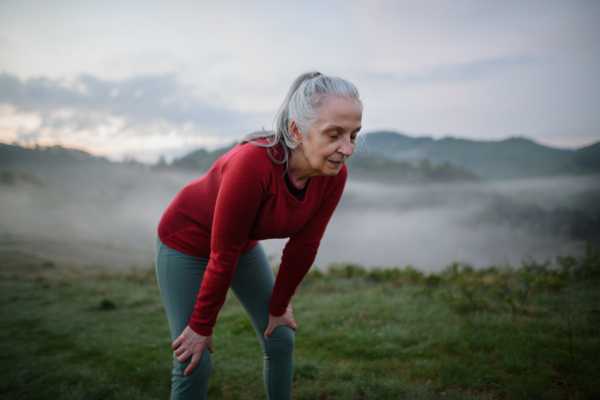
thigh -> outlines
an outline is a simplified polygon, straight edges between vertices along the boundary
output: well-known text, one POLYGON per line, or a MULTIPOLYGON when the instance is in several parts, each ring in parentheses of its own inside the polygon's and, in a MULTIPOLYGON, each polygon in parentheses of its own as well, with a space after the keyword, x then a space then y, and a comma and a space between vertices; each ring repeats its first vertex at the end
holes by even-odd
MULTIPOLYGON (((180 335, 187 326, 196 304, 196 300, 208 260, 189 256, 165 245, 157 238, 156 253, 156 267, 159 286, 168 319, 173 341, 180 335)), ((184 372, 191 360, 190 356, 185 362, 180 363, 173 352, 173 362, 171 399, 183 400, 188 399, 206 399, 212 362, 209 349, 205 349, 197 366, 190 375, 184 376, 184 372)))
POLYGON ((208 259, 189 256, 165 245, 157 239, 156 252, 156 267, 159 286, 171 330, 173 341, 180 335, 187 326, 193 312, 206 267, 208 263, 208 259))
POLYGON ((260 243, 248 252, 240 256, 237 264, 235 273, 231 288, 234 293, 243 306, 250 318, 256 332, 262 345, 264 340, 263 335, 268 326, 270 302, 271 296, 275 282, 275 277, 267 257, 260 243))

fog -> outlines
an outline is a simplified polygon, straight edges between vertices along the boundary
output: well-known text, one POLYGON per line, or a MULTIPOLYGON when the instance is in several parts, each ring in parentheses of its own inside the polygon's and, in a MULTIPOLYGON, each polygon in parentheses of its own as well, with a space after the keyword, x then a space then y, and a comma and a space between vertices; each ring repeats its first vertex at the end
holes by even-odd
POLYGON ((559 208, 566 208, 590 211, 600 216, 600 176, 594 175, 590 176, 572 177, 560 177, 540 179, 522 179, 510 181, 503 181, 491 183, 491 187, 496 191, 510 196, 516 200, 539 205, 547 210, 559 208))
POLYGON ((198 174, 181 172, 155 171, 107 166, 107 168, 91 168, 83 170, 61 168, 37 173, 43 181, 42 187, 18 182, 13 186, 0 186, 0 251, 21 251, 31 253, 47 259, 90 266, 99 265, 114 269, 143 268, 153 265, 153 250, 157 224, 164 210, 175 195, 186 183, 198 177, 198 174))
MULTIPOLYGON (((501 184, 440 184, 418 185, 390 185, 351 181, 347 185, 343 198, 327 229, 315 264, 321 268, 337 262, 359 263, 369 267, 412 266, 428 272, 441 270, 453 261, 467 262, 477 267, 494 265, 517 264, 525 258, 532 258, 542 261, 553 259, 558 255, 579 254, 583 251, 582 242, 559 235, 554 232, 537 232, 526 226, 517 226, 508 222, 488 221, 484 216, 496 206, 498 201, 509 201, 522 196, 525 189, 521 182, 505 182, 501 184)), ((548 197, 563 188, 564 178, 529 181, 536 182, 541 202, 549 202, 548 197)), ((263 243, 268 253, 280 253, 286 240, 273 240, 263 243)), ((581 190, 563 198, 554 200, 558 206, 567 206, 569 200, 589 191, 589 186, 587 191, 581 190)), ((592 181, 588 178, 569 178, 573 188, 582 189, 592 181)), ((598 179, 593 182, 598 189, 598 179)))
MULTIPOLYGON (((349 181, 341 202, 329 225, 314 264, 323 270, 331 263, 345 262, 362 264, 366 267, 412 266, 425 271, 438 271, 454 261, 468 262, 477 267, 510 263, 517 264, 527 256, 543 261, 559 255, 580 254, 584 248, 584 242, 556 232, 537 229, 530 225, 491 217, 489 213, 502 204, 522 204, 535 205, 551 210, 558 207, 585 207, 581 199, 600 190, 598 177, 569 177, 495 183, 404 185, 349 181)), ((40 186, 19 181, 12 185, 0 185, 0 251, 33 253, 42 258, 88 266, 101 265, 114 269, 145 268, 152 265, 156 227, 164 209, 185 184, 202 175, 198 173, 146 169, 142 167, 107 166, 88 170, 58 169, 36 173, 44 183, 40 186)), ((262 241, 274 264, 278 264, 286 239, 262 241)))

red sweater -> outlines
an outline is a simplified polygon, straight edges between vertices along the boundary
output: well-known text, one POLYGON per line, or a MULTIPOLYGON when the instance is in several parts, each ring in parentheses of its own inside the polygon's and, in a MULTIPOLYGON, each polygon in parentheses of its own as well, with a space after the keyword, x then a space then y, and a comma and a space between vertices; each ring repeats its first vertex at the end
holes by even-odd
POLYGON ((336 176, 313 176, 303 201, 297 200, 289 191, 285 183, 285 165, 273 163, 269 158, 266 149, 246 143, 235 147, 216 161, 207 174, 184 187, 167 208, 158 226, 159 237, 165 245, 191 256, 209 259, 197 300, 189 325, 194 331, 204 336, 211 335, 218 313, 224 302, 233 278, 236 264, 240 254, 247 252, 261 240, 275 238, 290 238, 285 247, 270 304, 270 315, 279 316, 284 314, 291 298, 314 261, 322 237, 329 221, 342 195, 347 176, 347 169, 345 165, 336 176))

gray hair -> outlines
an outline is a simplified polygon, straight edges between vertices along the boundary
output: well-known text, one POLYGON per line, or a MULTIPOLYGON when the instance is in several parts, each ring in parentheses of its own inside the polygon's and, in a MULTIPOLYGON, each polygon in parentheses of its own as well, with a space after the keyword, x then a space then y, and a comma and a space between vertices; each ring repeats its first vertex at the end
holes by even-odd
POLYGON ((279 165, 287 162, 292 149, 299 145, 293 139, 289 129, 291 121, 295 121, 300 133, 305 134, 317 118, 316 108, 324 103, 329 99, 338 97, 355 98, 362 105, 359 92, 353 84, 341 78, 327 76, 317 72, 310 72, 300 75, 294 82, 275 118, 275 132, 270 132, 263 130, 246 135, 240 143, 249 142, 256 146, 268 148, 267 152, 271 160, 279 165), (283 151, 283 155, 277 158, 273 153, 277 144, 281 144, 283 151), (267 139, 266 143, 255 142, 258 139, 267 139))

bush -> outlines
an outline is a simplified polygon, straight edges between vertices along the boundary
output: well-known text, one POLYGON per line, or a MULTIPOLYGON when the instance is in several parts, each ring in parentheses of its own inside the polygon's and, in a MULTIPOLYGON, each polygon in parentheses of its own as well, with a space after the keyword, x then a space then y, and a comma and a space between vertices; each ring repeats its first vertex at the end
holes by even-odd
POLYGON ((100 304, 99 308, 102 310, 113 310, 117 308, 116 304, 110 300, 108 299, 103 299, 100 303, 100 304))
POLYGON ((356 277, 361 277, 365 276, 366 272, 363 266, 358 264, 331 264, 328 269, 328 276, 333 277, 351 278, 356 277))

